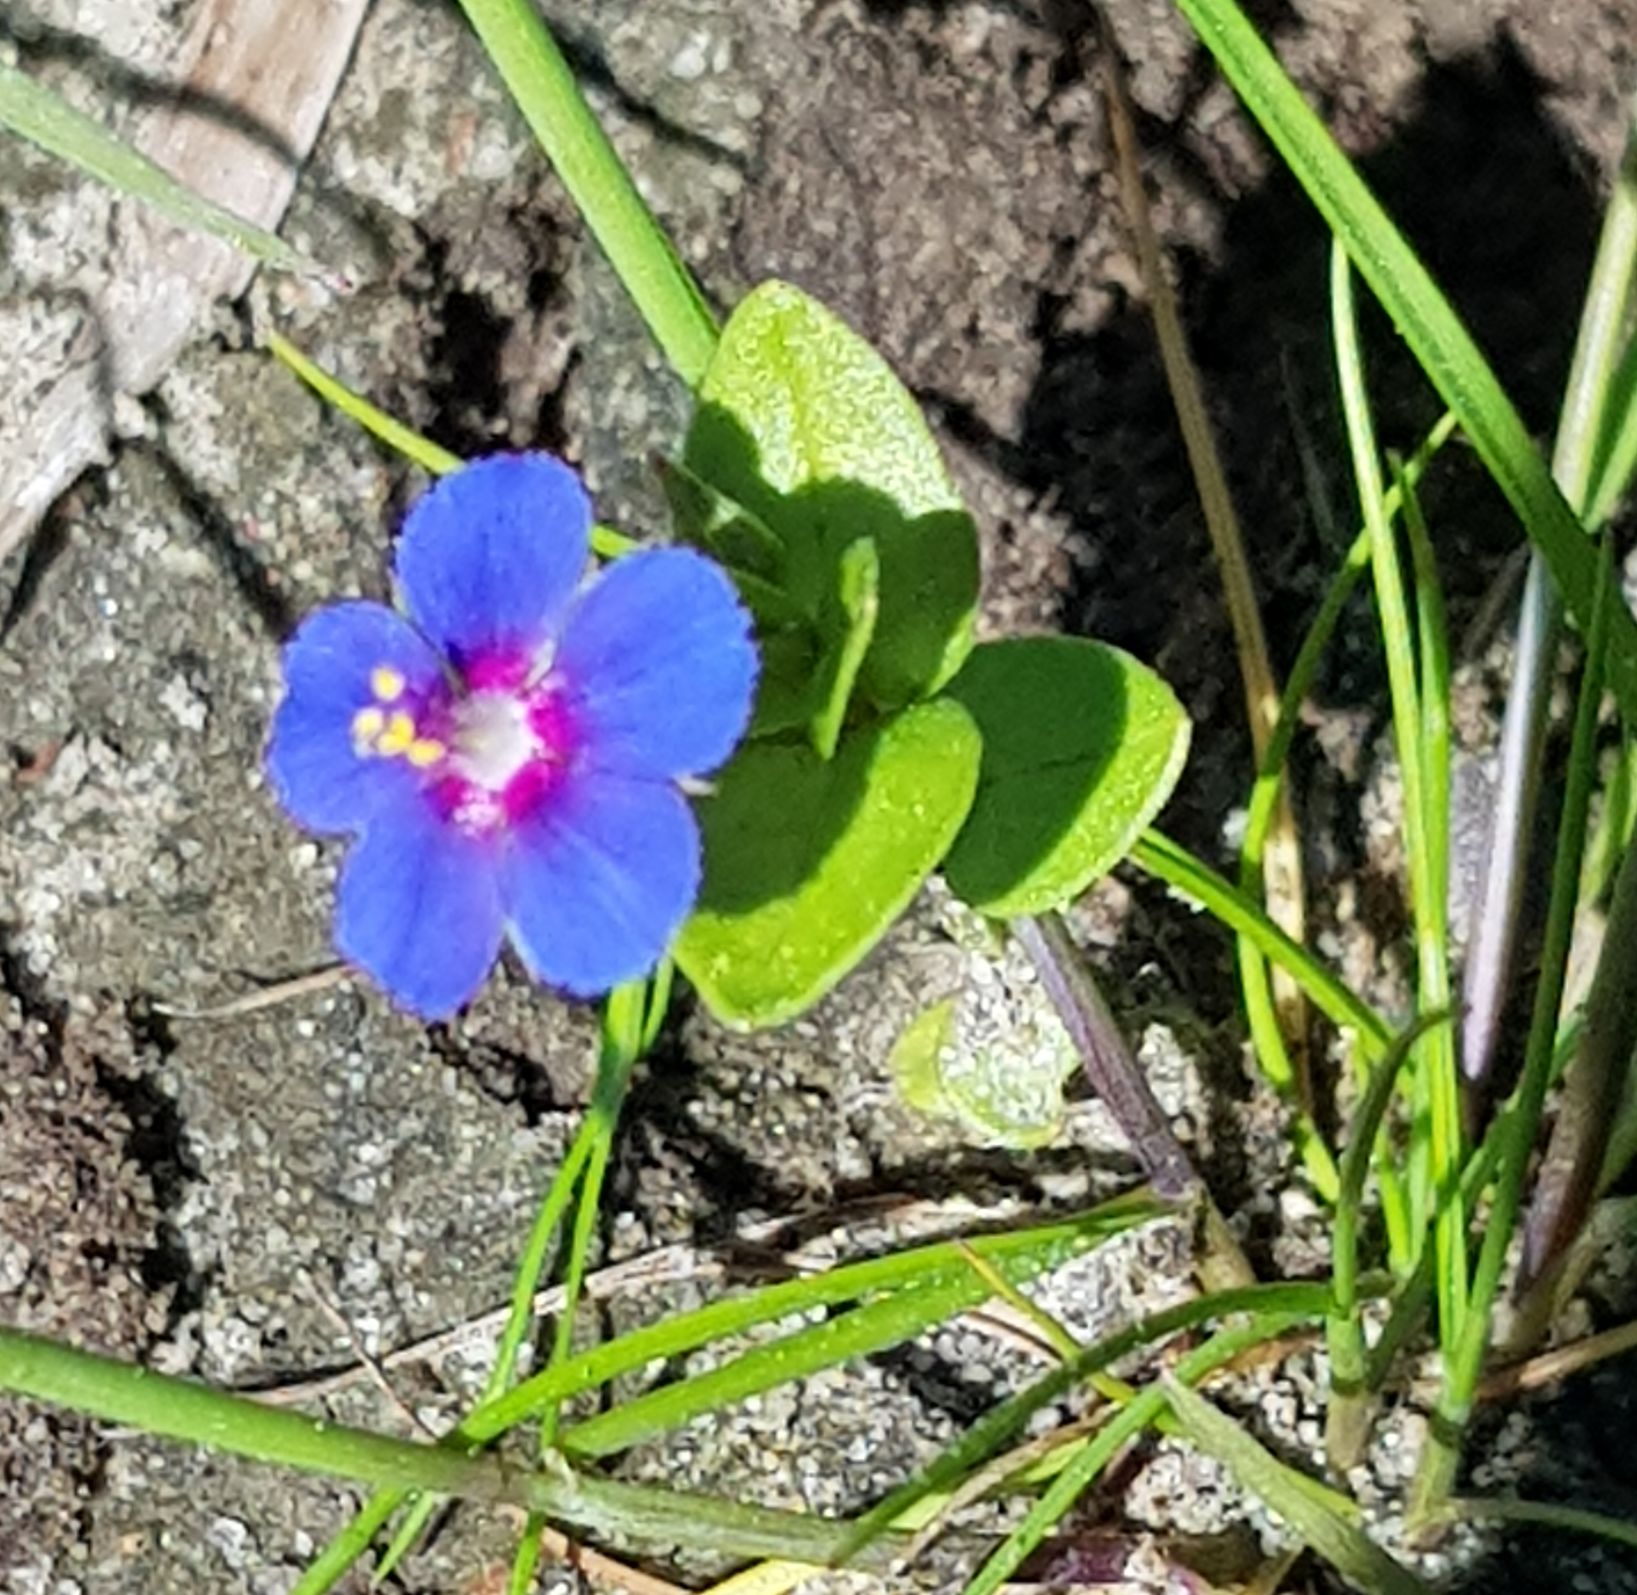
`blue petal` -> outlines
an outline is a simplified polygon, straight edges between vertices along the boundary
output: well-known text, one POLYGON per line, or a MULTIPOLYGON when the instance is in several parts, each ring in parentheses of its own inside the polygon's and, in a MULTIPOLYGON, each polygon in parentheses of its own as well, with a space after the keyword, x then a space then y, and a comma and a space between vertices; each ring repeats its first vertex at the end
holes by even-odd
POLYGON ((503 915, 493 845, 465 834, 441 818, 429 803, 413 798, 381 812, 345 860, 338 889, 334 940, 342 956, 368 973, 396 1002, 430 1020, 448 1017, 474 996, 497 957, 503 933, 503 915))
POLYGON ((579 996, 598 994, 649 971, 666 951, 694 902, 700 880, 700 843, 693 816, 684 798, 670 785, 584 771, 565 780, 533 816, 515 828, 504 868, 506 915, 512 939, 525 964, 537 978, 579 996))
POLYGON ((266 768, 274 792, 285 809, 300 824, 318 831, 359 830, 381 805, 417 787, 418 776, 403 760, 362 757, 354 748, 353 717, 375 702, 370 683, 371 672, 385 665, 401 676, 410 698, 441 691, 441 665, 430 647, 399 615, 381 604, 360 601, 340 604, 317 611, 303 622, 281 652, 285 693, 275 714, 266 753, 266 768))
POLYGON ((595 768, 665 779, 705 773, 726 761, 748 724, 758 666, 748 618, 728 577, 712 562, 688 550, 668 549, 630 554, 607 570, 570 610, 555 656, 554 673, 561 681, 587 764, 595 768))
POLYGON ((396 572, 408 611, 419 627, 459 667, 507 662, 533 655, 549 639, 584 570, 589 549, 590 503, 575 472, 553 456, 536 453, 499 455, 482 459, 438 480, 410 509, 397 547, 396 572))

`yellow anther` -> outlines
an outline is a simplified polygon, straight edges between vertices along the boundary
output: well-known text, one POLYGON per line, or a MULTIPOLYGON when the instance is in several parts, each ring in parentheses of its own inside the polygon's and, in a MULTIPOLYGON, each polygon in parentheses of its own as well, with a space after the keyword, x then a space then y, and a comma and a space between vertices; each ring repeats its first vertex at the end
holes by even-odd
POLYGON ((373 751, 377 739, 385 728, 386 718, 382 710, 374 707, 368 707, 358 711, 353 718, 351 728, 356 751, 362 754, 373 751))
POLYGON ((416 740, 416 729, 413 718, 405 711, 395 711, 389 718, 385 729, 377 739, 376 748, 379 753, 389 757, 407 753, 416 740))
POLYGON ((406 758, 413 767, 425 769, 435 765, 444 757, 446 750, 442 742, 429 738, 416 738, 407 749, 406 758))
POLYGON ((371 689, 376 699, 383 703, 392 703, 405 691, 406 682, 402 673, 388 665, 379 665, 372 670, 370 678, 371 689))

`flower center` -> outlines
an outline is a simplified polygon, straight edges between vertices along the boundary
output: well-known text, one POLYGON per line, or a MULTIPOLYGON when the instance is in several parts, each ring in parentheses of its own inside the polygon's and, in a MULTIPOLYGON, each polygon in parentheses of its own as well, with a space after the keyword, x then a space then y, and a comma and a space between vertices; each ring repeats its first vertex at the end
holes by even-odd
POLYGON ((451 741, 453 770, 462 779, 496 794, 505 790, 524 768, 547 752, 530 723, 529 708, 516 694, 504 691, 478 691, 454 705, 451 741))

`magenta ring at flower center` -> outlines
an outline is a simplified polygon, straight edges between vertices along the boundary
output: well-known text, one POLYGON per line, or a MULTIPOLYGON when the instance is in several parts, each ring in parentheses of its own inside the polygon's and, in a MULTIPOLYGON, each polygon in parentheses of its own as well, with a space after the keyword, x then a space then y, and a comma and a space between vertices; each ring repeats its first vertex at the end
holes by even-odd
POLYGON ((451 687, 425 705, 420 721, 425 734, 435 738, 448 751, 429 771, 428 793, 442 816, 470 834, 482 835, 525 820, 543 802, 561 778, 578 740, 562 698, 561 684, 550 678, 530 684, 528 663, 507 660, 466 672, 467 691, 451 687))

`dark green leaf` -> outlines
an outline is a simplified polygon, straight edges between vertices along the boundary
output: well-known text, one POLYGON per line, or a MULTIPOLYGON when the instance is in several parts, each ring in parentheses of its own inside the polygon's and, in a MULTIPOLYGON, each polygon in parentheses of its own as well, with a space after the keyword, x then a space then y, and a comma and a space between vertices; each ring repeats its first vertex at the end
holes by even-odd
POLYGON ((676 538, 702 550, 736 573, 747 572, 776 587, 784 580, 785 555, 783 545, 769 527, 745 507, 677 461, 661 457, 655 462, 672 514, 676 538))
POLYGON ((1089 640, 1043 637, 987 643, 977 648, 948 691, 970 711, 984 738, 984 756, 974 807, 943 868, 954 892, 985 913, 1002 916, 1044 912, 1071 900, 1121 859, 1168 798, 1185 762, 1190 723, 1172 691, 1157 675, 1122 651, 1089 640))
POLYGON ((947 849, 971 804, 981 752, 980 737, 968 713, 956 703, 941 699, 909 709, 881 725, 845 738, 828 763, 809 747, 753 742, 723 773, 717 793, 700 805, 707 867, 701 901, 677 945, 676 959, 719 1019, 746 1027, 781 1022, 815 1003, 865 955, 903 909, 947 849))

